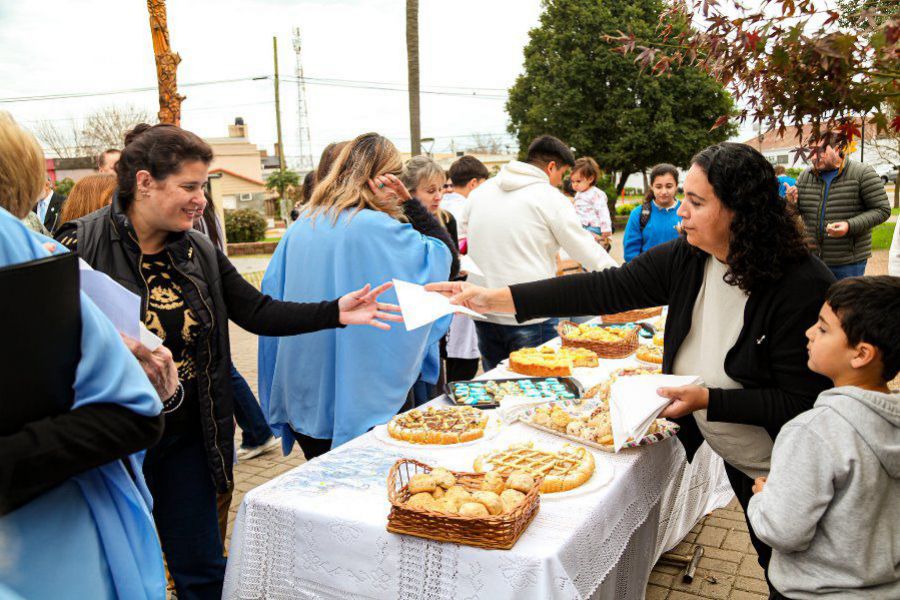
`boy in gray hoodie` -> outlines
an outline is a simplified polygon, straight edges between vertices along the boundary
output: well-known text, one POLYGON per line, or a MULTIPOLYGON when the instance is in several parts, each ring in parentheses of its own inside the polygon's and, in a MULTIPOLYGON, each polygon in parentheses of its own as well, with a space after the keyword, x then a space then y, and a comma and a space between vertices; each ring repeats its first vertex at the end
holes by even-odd
POLYGON ((879 276, 846 279, 830 287, 816 324, 807 331, 810 369, 830 378, 836 387, 822 393, 812 409, 791 420, 781 429, 772 452, 770 476, 757 479, 747 515, 758 537, 774 549, 769 569, 770 584, 779 592, 769 597, 808 598, 900 598, 900 397, 890 393, 887 385, 900 371, 900 277, 879 276))

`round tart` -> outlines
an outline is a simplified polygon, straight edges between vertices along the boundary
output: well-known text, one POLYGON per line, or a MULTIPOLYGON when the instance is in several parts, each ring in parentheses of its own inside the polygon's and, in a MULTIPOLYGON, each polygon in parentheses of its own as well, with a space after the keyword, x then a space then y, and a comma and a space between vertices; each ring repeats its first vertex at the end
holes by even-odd
POLYGON ((388 423, 387 429, 390 436, 396 439, 412 443, 446 445, 467 442, 483 437, 488 421, 488 416, 478 409, 466 406, 459 407, 429 407, 424 410, 415 409, 396 416, 388 423))
POLYGON ((661 365, 663 361, 663 351, 662 347, 654 345, 642 345, 637 351, 636 356, 637 360, 656 365, 661 365))
POLYGON ((493 451, 478 457, 474 464, 474 471, 479 472, 493 470, 506 477, 515 472, 520 471, 536 477, 543 476, 540 491, 544 493, 561 492, 577 488, 589 480, 594 471, 595 464, 592 452, 581 446, 571 446, 567 445, 556 451, 539 449, 529 443, 513 445, 506 449, 493 451))

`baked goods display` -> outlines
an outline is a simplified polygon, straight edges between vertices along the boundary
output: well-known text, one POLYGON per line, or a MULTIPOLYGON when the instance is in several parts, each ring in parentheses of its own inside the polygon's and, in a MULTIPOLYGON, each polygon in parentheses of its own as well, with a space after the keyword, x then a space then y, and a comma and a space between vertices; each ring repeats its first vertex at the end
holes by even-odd
POLYGON ((639 367, 628 367, 617 370, 611 373, 608 379, 589 389, 584 395, 585 398, 593 398, 608 402, 612 383, 617 379, 621 377, 661 374, 661 368, 639 367))
POLYGON ((537 348, 525 348, 512 352, 509 357, 509 369, 520 374, 541 377, 557 377, 571 376, 575 367, 598 367, 598 358, 596 353, 586 348, 574 348, 570 347, 554 348, 545 346, 537 348))
POLYGON ((664 331, 657 331, 654 335, 652 339, 653 340, 653 344, 659 347, 664 347, 664 331))
POLYGON ((541 479, 524 472, 511 473, 504 476, 498 472, 474 473, 455 472, 441 467, 434 468, 413 459, 401 459, 395 463, 388 476, 388 496, 392 506, 388 521, 388 530, 425 538, 489 548, 510 548, 528 525, 538 510, 541 479))
MULTIPOLYGON (((592 403, 586 407, 583 405, 577 406, 564 402, 560 402, 536 407, 521 420, 528 425, 607 452, 614 452, 614 445, 611 416, 608 402, 592 403)), ((652 444, 672 436, 679 430, 678 425, 665 419, 656 419, 642 438, 638 440, 630 439, 623 446, 629 448, 652 444)))
POLYGON ((638 335, 638 328, 634 324, 616 325, 578 324, 570 321, 562 321, 557 328, 562 340, 563 347, 585 348, 593 351, 601 358, 624 358, 634 353, 639 344, 638 335))
POLYGON ((636 357, 639 362, 655 365, 662 365, 663 359, 663 348, 654 344, 650 344, 646 345, 643 345, 637 350, 636 357))
POLYGON ((543 477, 540 488, 541 493, 551 493, 562 492, 577 488, 589 480, 595 469, 594 458, 590 451, 583 447, 566 445, 557 450, 536 448, 532 442, 515 444, 505 449, 497 450, 481 455, 475 460, 474 467, 475 472, 494 471, 507 478, 507 486, 514 474, 521 473, 536 477, 543 477))
POLYGON ((455 444, 471 441, 482 437, 489 418, 487 414, 475 408, 466 406, 457 406, 453 407, 429 407, 423 410, 416 409, 397 415, 388 423, 387 430, 392 438, 416 444, 455 444))
POLYGON ((446 389, 448 395, 453 402, 458 405, 481 406, 498 406, 501 400, 507 396, 521 396, 537 399, 545 398, 549 400, 558 399, 575 399, 580 397, 581 389, 578 384, 570 379, 552 378, 483 380, 454 382, 447 384, 446 389))
POLYGON ((662 311, 662 306, 640 309, 636 309, 608 315, 602 315, 601 319, 604 324, 617 323, 631 323, 648 319, 661 315, 662 311))

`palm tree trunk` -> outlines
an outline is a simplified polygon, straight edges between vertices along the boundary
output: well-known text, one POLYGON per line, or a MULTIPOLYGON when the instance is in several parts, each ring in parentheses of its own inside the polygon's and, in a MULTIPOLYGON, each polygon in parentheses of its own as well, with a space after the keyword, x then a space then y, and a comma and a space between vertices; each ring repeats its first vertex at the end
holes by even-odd
POLYGON ((408 63, 408 82, 411 152, 413 156, 421 154, 420 94, 419 69, 418 17, 418 0, 406 0, 406 32, 408 63))

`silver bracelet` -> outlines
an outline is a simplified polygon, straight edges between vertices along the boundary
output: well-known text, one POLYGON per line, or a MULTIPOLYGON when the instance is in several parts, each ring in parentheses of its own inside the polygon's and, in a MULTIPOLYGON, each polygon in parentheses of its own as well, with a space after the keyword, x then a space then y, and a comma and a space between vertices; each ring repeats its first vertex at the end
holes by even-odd
POLYGON ((163 414, 171 413, 180 407, 184 399, 185 394, 183 384, 179 380, 178 386, 174 394, 168 399, 163 401, 163 414))

